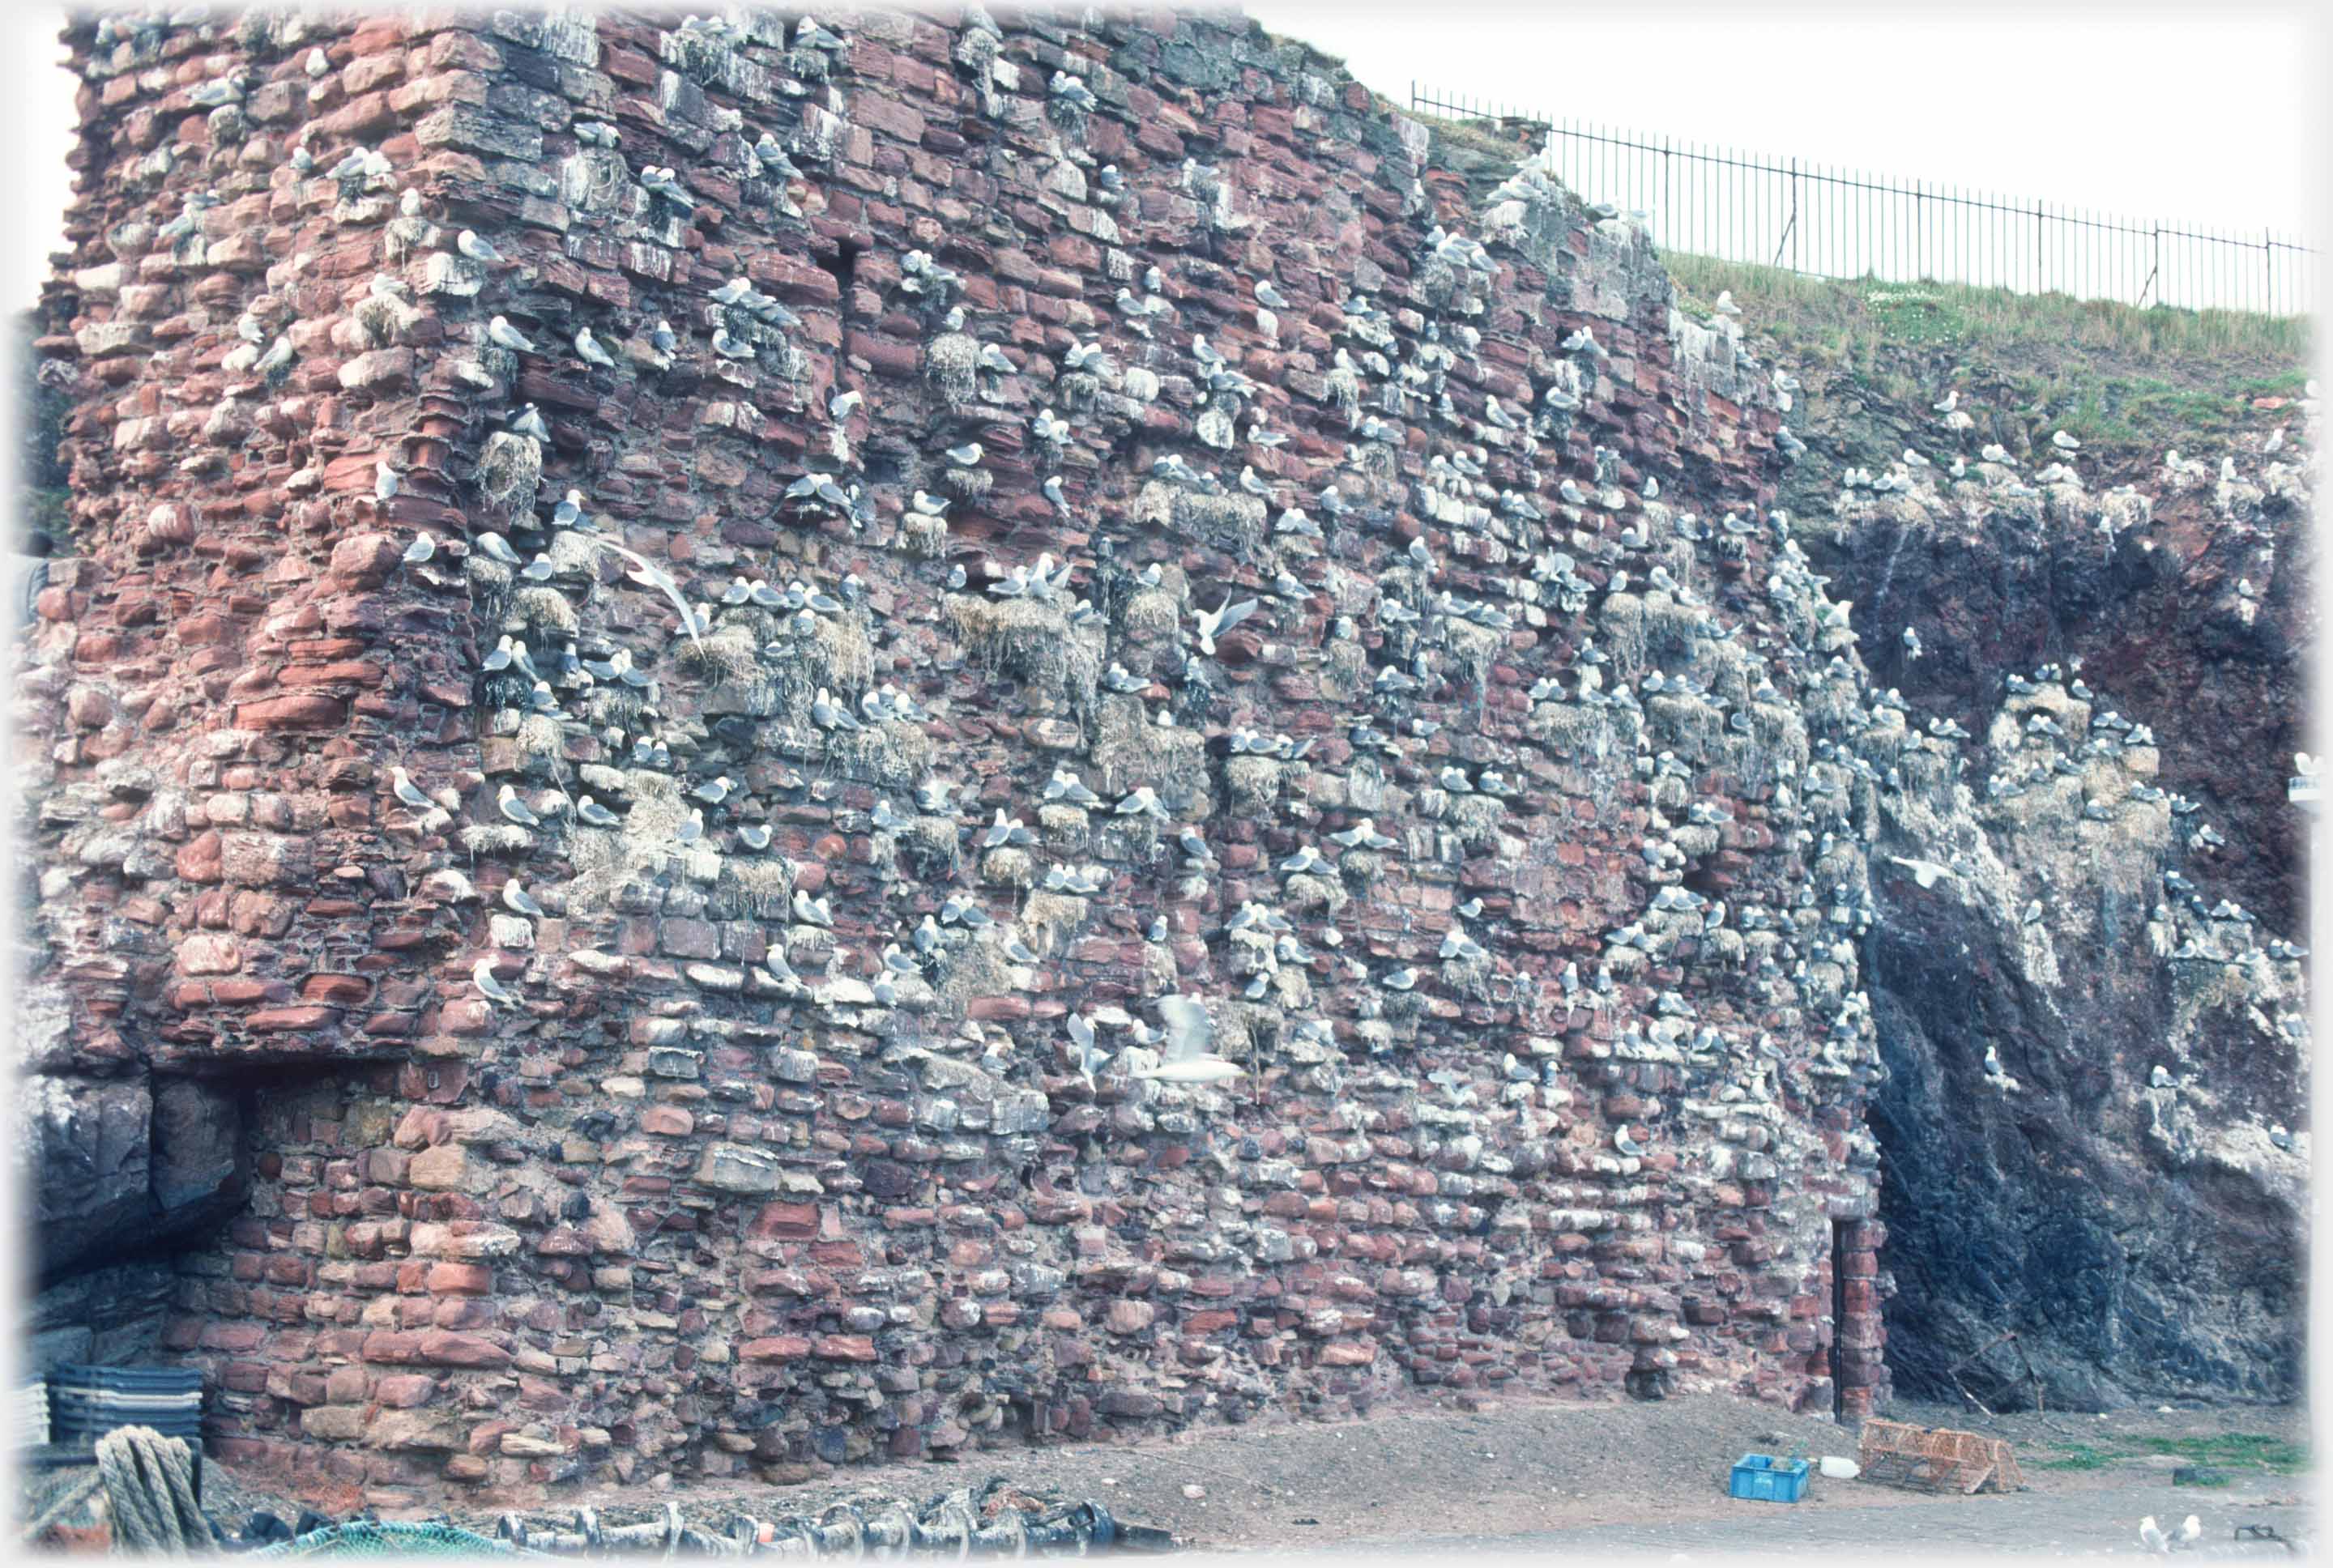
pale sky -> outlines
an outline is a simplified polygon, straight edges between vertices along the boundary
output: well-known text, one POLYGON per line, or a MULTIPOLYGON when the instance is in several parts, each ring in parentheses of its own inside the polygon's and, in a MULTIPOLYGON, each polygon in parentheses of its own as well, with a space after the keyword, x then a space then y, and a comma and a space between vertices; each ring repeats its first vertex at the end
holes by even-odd
POLYGON ((1359 80, 1403 106, 1412 86, 1495 100, 1545 118, 1587 120, 1627 129, 2048 201, 2243 230, 2312 234, 2324 172, 2309 146, 2322 130, 2305 98, 2324 65, 2323 34, 2305 6, 2197 5, 2190 14, 2040 3, 2008 11, 1960 4, 1922 12, 1884 6, 1703 9, 1683 5, 1512 7, 1466 0, 1435 5, 1263 0, 1246 8, 1270 29, 1340 55, 1359 80))
POLYGON ((5 226, 5 253, 0 253, 0 309, 12 312, 34 304, 48 272, 48 254, 62 244, 61 221, 72 196, 71 174, 62 162, 72 148, 77 79, 56 65, 65 53, 56 38, 67 14, 64 6, 33 0, 0 5, 0 76, 5 78, 15 127, 4 172, 0 170, 16 221, 5 226))
MULTIPOLYGON (((2324 168, 2309 155, 2329 128, 2317 122, 2307 83, 2325 69, 2325 35, 2303 5, 2198 5, 2186 14, 2065 4, 2001 10, 1962 5, 1924 15, 1881 9, 1708 11, 1656 3, 1593 8, 1266 0, 1248 8, 1270 27, 1343 56, 1361 81, 1404 105, 1412 82, 1642 131, 2088 206, 2119 214, 2317 239, 2324 168)), ((6 174, 16 188, 0 272, 0 309, 34 300, 71 188, 62 160, 70 145, 74 80, 53 65, 62 6, 14 0, 0 14, 18 126, 6 174)))

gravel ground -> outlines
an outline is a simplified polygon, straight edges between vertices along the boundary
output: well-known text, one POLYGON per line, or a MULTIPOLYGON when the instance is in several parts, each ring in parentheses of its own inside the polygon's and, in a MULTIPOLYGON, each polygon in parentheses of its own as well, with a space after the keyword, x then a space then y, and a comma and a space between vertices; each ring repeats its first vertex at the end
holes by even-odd
MULTIPOLYGON (((1567 1542, 1609 1551, 1627 1541, 1704 1547, 1735 1524, 1752 1540, 1886 1544, 1891 1537, 1981 1540, 1992 1518, 2084 1538, 2083 1496, 2101 1521, 2118 1518, 2142 1493, 2162 1498, 2146 1510, 2175 1519, 2195 1511, 2266 1506, 2289 1536, 2304 1525, 2310 1477, 2244 1473, 2223 1492, 2172 1487, 2168 1457, 2117 1457, 2087 1468, 2049 1468, 2038 1463, 2069 1442, 2105 1450, 2141 1447, 2139 1439, 2257 1433, 2307 1441, 2307 1413, 2297 1407, 2245 1406, 1999 1418, 1898 1401, 1890 1419, 1973 1429, 2016 1442, 2030 1491, 2023 1498, 1945 1498, 1895 1487, 1815 1478, 1803 1503, 1788 1510, 1726 1496, 1729 1467, 1745 1451, 1854 1456, 1855 1437, 1835 1425, 1731 1397, 1698 1394, 1655 1403, 1507 1401, 1474 1411, 1399 1411, 1360 1421, 1258 1423, 1136 1443, 1070 1445, 980 1454, 962 1464, 890 1465, 784 1487, 747 1483, 600 1488, 562 1500, 562 1508, 590 1505, 610 1523, 648 1515, 673 1498, 693 1521, 717 1525, 734 1513, 807 1513, 872 1493, 919 1499, 1005 1474, 1018 1489, 1065 1502, 1099 1498, 1119 1518, 1169 1529, 1194 1547, 1240 1550, 1441 1544, 1541 1550, 1567 1542)), ((221 1521, 239 1526, 255 1507, 293 1519, 299 1504, 207 1466, 205 1502, 221 1521)), ((498 1515, 455 1506, 455 1519, 489 1535, 498 1515)))
POLYGON ((1414 1535, 1274 1553, 1293 1563, 1309 1560, 1416 1562, 1460 1556, 1545 1563, 1550 1557, 1690 1562, 1710 1557, 1790 1555, 1855 1563, 1878 1560, 1995 1557, 2003 1555, 2154 1557, 2136 1532, 2136 1522, 2152 1514, 2172 1533, 2190 1513, 2198 1516, 2198 1535, 2181 1557, 2286 1560, 2289 1542, 2306 1539, 2304 1509, 2242 1493, 2142 1487, 2098 1487, 2063 1493, 2030 1492, 1973 1499, 1932 1500, 1892 1506, 1840 1506, 1818 1510, 1742 1504, 1740 1517, 1646 1521, 1493 1536, 1414 1535), (2237 1525, 2268 1527, 2274 1538, 2239 1535, 2237 1525))

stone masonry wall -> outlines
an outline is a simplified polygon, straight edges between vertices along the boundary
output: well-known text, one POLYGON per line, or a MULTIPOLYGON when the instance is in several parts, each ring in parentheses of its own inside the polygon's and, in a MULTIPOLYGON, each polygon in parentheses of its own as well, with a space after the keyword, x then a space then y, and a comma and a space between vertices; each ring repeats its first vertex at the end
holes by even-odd
POLYGON ((1872 792, 1828 739, 1870 726, 1915 787, 1951 796, 1950 748, 1865 709, 1853 636, 1769 519, 1781 414, 1733 336, 1681 320, 1642 232, 1526 175, 1486 196, 1336 66, 1231 17, 964 17, 751 14, 717 27, 626 14, 116 20, 68 32, 85 76, 80 188, 41 346, 68 389, 72 550, 53 563, 18 698, 36 877, 28 1110, 52 1277, 88 1267, 84 1217, 105 1205, 178 1270, 163 1345, 210 1372, 213 1449, 336 1501, 533 1497, 563 1481, 742 1473, 1372 1404, 1427 1391, 1738 1389, 1797 1408, 1883 1398, 1876 1156, 1860 1115, 1878 1068, 1852 939, 1870 920, 1856 814, 1872 792), (1166 994, 1199 997, 1239 1079, 1185 1085, 1147 1076, 1166 994), (1253 597, 1262 607, 1216 637, 1201 614, 1253 597), (488 666, 514 636, 538 674, 488 666))

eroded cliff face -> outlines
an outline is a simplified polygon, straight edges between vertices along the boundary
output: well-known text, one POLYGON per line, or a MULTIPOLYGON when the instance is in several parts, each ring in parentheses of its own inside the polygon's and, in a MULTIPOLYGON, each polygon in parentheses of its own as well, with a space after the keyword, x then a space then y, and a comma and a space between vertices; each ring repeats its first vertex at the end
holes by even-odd
MULTIPOLYGON (((322 1494, 398 1501, 456 1482, 515 1498, 576 1478, 729 1474, 1481 1390, 1727 1388, 1855 1414, 1886 1395, 1875 1087, 1950 1056, 1887 1016, 1947 959, 1912 939, 1887 854, 1951 861, 1934 921, 1983 935, 1989 983, 2136 995, 2140 965, 2090 977, 2077 961, 2127 950, 2149 865, 1983 798, 1985 750, 1888 703, 1777 502, 1781 401, 1730 324, 1686 320, 1640 232, 1584 210, 1531 165, 1493 181, 1319 58, 1230 19, 940 20, 866 14, 691 27, 621 15, 122 24, 70 34, 89 77, 74 262, 45 301, 82 554, 53 565, 19 700, 37 872, 31 1113, 53 1278, 86 1281, 95 1217, 173 1252, 164 1346, 212 1370, 214 1448, 322 1494), (1159 1077, 1183 995, 1238 1078, 1159 1077), (2059 895, 2038 927, 2021 910, 2045 868, 2059 895)), ((2234 1052, 2233 996, 2284 1009, 2295 973, 2220 969, 2181 1027, 2234 1052)), ((2083 729, 2079 703, 2044 691, 1986 722, 2083 729)), ((2095 759, 2098 788, 2153 772, 2155 747, 2095 759)), ((2155 854, 2171 831, 2159 804, 2125 826, 2155 854)), ((1954 1115, 1992 1093, 1950 1058, 1954 1115)))
POLYGON ((1867 973, 1891 1076, 1871 1111, 1888 1163, 1891 1360, 1901 1386, 1950 1398, 1951 1369, 2011 1329, 2020 1338, 1962 1368, 1959 1380, 1987 1401, 2030 1403, 2029 1363, 2052 1406, 2087 1408, 2170 1396, 2292 1398, 2299 1388, 2308 1161, 2308 1117, 2307 1029, 2300 964, 2282 944, 2304 940, 2306 810, 2286 798, 2301 723, 2306 650, 2317 632, 2310 592, 2317 401, 2264 398, 2254 432, 2184 441, 2167 452, 2059 454, 1981 354, 1906 350, 1890 369, 1960 397, 1949 415, 1878 391, 1890 378, 1805 368, 1793 422, 1813 448, 1785 483, 1810 555, 1856 606, 1877 678, 1970 729, 1974 827, 2001 865, 1997 895, 1973 908, 1970 880, 1884 876, 1867 973), (1889 494, 1839 481, 1858 465, 1912 481, 1889 494), (1972 462, 1962 479, 1901 462, 1907 444, 1946 468, 1956 451, 1972 462), (2116 722, 2151 731, 2150 749, 2097 745, 2116 722), (2020 1091, 1988 1093, 1982 1060, 1991 1047, 2020 1091), (2033 897, 2047 909, 2039 932, 2006 916, 2033 897), (2129 786, 2142 773, 2167 798, 2132 799, 2129 786))
POLYGON ((2042 898, 2054 951, 2043 956, 2013 922, 1970 909, 1963 881, 1884 880, 1867 972, 1891 1076, 1870 1114, 1887 1157, 1891 1362, 1901 1387, 1952 1398, 1952 1372, 1984 1400, 2030 1403, 2029 1364, 2051 1406, 2112 1407, 2133 1398, 2292 1398, 2299 1391, 2308 1167, 2306 1124, 2309 1058, 2299 967, 2280 942, 2304 941, 2306 810, 2285 798, 2302 717, 2319 411, 2314 399, 2260 399, 2251 433, 2177 439, 2174 449, 2060 456, 2002 370, 1980 350, 1898 350, 1870 374, 1803 366, 1794 425, 1814 448, 1781 487, 1800 512, 1809 552, 1856 606, 1877 672, 1914 703, 1972 727, 1979 819, 2006 874, 2005 901, 2042 898), (2138 801, 2088 748, 2109 715, 2155 732, 2150 782, 2171 798, 2138 801), (1899 461, 1908 445, 1942 464, 1995 447, 2010 461, 1954 476, 1899 461), (1935 393, 1960 387, 1954 412, 1882 390, 1907 379, 1935 393), (1839 483, 1852 465, 1912 479, 1894 493, 1839 483), (1988 1047, 2021 1092, 1984 1092, 1988 1047), (2061 670, 2037 691, 2008 691, 2044 664, 2061 670), (2034 711, 2054 716, 2063 735, 2031 731, 2034 711), (1979 1356, 2006 1329, 2019 1341, 1979 1356))

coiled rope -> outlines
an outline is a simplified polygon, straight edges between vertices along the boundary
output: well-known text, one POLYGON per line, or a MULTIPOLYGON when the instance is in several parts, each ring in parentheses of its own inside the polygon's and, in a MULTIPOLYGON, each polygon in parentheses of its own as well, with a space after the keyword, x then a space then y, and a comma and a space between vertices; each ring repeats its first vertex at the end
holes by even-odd
POLYGON ((194 1487, 194 1458, 187 1443, 144 1426, 118 1427, 97 1440, 94 1452, 110 1507, 114 1548, 117 1553, 186 1556, 197 1550, 207 1552, 219 1544, 219 1535, 197 1501, 194 1487))

